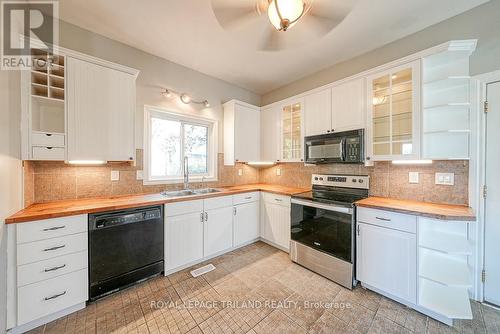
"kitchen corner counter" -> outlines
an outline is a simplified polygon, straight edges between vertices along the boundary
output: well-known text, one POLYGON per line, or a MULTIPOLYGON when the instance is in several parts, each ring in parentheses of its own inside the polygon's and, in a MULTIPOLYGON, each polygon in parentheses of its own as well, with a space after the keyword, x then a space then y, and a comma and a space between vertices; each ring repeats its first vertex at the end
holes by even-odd
POLYGON ((255 191, 261 191, 290 196, 302 192, 308 191, 309 189, 287 187, 269 184, 251 184, 226 187, 219 187, 220 192, 215 193, 178 197, 166 197, 160 194, 144 194, 110 197, 106 197, 56 201, 44 203, 37 203, 29 206, 5 219, 6 224, 26 222, 75 215, 118 210, 177 202, 202 199, 230 195, 255 191))
POLYGON ((435 219, 453 221, 475 221, 476 217, 472 209, 469 206, 441 204, 388 198, 378 197, 369 197, 355 203, 357 206, 390 211, 394 212, 421 216, 435 219))

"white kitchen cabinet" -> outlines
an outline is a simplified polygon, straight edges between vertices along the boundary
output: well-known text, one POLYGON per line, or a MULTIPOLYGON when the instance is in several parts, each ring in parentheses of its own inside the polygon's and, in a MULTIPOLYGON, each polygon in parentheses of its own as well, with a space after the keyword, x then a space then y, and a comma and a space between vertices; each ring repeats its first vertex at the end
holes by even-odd
POLYGON ((96 160, 105 161, 134 160, 134 121, 135 99, 135 76, 79 59, 68 57, 67 62, 67 99, 68 151, 68 160, 96 160))
POLYGON ((288 251, 290 246, 291 222, 291 210, 290 197, 288 196, 277 195, 268 193, 262 193, 261 204, 261 237, 266 241, 284 250, 288 251))
POLYGON ((280 147, 281 111, 279 107, 272 107, 270 108, 261 110, 260 127, 261 125, 261 148, 260 146, 261 154, 261 161, 271 162, 280 161, 280 147))
POLYGON ((234 229, 234 246, 238 247, 258 239, 260 235, 260 220, 259 222, 260 214, 260 206, 259 199, 257 196, 257 201, 250 202, 237 205, 234 206, 234 221, 233 225, 234 229))
POLYGON ((280 106, 281 112, 280 110, 281 116, 280 161, 285 162, 298 162, 303 161, 304 120, 303 111, 304 113, 304 101, 303 97, 298 99, 290 100, 280 106))
POLYGON ((332 108, 331 125, 332 131, 338 132, 343 131, 356 130, 365 128, 365 104, 365 80, 361 78, 359 79, 355 79, 332 87, 331 92, 331 104, 332 108))
MULTIPOLYGON (((165 219, 165 272, 190 264, 202 259, 204 250, 203 244, 204 236, 203 212, 193 212, 171 217, 167 216, 165 219)), ((165 205, 165 212, 168 212, 170 205, 165 205)))
POLYGON ((416 235, 409 233, 382 227, 362 223, 358 223, 357 248, 357 279, 366 284, 376 288, 396 297, 411 303, 416 303, 416 235))
POLYGON ((223 105, 224 113, 224 165, 233 165, 237 162, 241 162, 260 161, 260 108, 237 100, 231 100, 223 105))
POLYGON ((304 100, 304 122, 305 136, 319 135, 328 133, 332 131, 332 90, 329 88, 306 96, 304 100))
POLYGON ((395 67, 367 77, 368 118, 367 123, 368 132, 367 139, 367 160, 375 161, 394 160, 416 160, 420 158, 420 137, 421 121, 420 98, 421 94, 420 77, 420 60, 408 64, 395 67))
POLYGON ((203 244, 204 246, 203 257, 210 257, 214 255, 230 249, 233 247, 233 203, 231 196, 226 196, 224 197, 218 197, 204 200, 204 211, 203 215, 204 225, 204 229, 203 244))

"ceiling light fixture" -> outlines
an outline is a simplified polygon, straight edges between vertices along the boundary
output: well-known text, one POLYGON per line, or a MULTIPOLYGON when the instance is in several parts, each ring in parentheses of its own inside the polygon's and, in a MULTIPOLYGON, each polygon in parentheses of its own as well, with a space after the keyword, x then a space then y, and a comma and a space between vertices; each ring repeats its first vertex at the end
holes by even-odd
POLYGON ((172 97, 174 94, 179 97, 181 101, 185 104, 192 104, 190 103, 202 105, 206 108, 210 108, 210 104, 208 100, 195 100, 189 95, 190 94, 177 92, 171 89, 163 88, 162 87, 161 94, 164 96, 168 98, 172 97))
POLYGON ((306 5, 303 0, 271 0, 269 4, 268 11, 268 16, 271 23, 278 31, 286 31, 296 23, 304 14, 306 10, 306 5))

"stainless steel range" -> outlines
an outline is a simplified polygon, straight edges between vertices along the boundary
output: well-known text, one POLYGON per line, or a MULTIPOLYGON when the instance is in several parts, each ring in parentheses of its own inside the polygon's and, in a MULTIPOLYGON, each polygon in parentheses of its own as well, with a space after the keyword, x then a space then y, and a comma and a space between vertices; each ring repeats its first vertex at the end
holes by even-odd
POLYGON ((352 290, 354 280, 355 238, 355 210, 354 203, 359 200, 368 197, 369 189, 369 176, 345 175, 316 175, 312 175, 312 191, 292 196, 291 223, 291 237, 290 254, 292 261, 297 263, 352 290))

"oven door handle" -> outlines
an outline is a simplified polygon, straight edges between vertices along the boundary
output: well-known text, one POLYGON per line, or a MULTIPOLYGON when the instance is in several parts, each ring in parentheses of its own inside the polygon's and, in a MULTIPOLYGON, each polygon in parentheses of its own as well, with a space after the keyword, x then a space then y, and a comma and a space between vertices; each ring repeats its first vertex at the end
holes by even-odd
POLYGON ((297 204, 309 207, 317 208, 322 209, 329 211, 340 212, 338 213, 352 214, 354 209, 350 208, 349 208, 331 205, 315 202, 313 201, 296 199, 292 198, 291 201, 292 204, 297 204))

